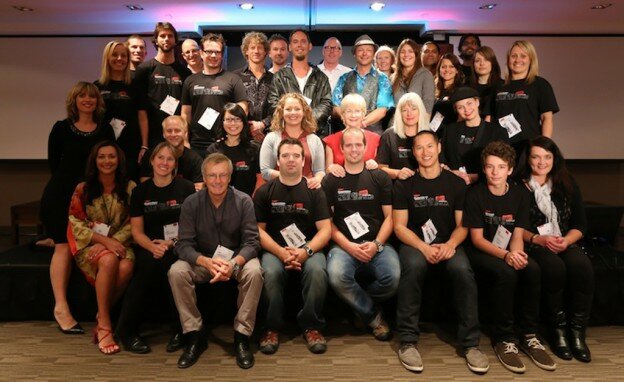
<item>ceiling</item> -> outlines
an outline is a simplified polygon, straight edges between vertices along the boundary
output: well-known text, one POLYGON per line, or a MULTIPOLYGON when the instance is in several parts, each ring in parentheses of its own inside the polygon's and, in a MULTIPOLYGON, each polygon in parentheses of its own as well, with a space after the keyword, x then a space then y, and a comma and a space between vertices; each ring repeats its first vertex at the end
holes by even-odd
POLYGON ((305 25, 318 30, 330 30, 339 25, 343 28, 355 30, 365 25, 367 29, 396 29, 414 28, 423 33, 438 31, 451 34, 466 32, 501 34, 624 34, 624 0, 411 0, 407 1, 385 0, 386 6, 380 13, 369 10, 369 0, 252 0, 255 9, 244 11, 237 6, 242 0, 111 0, 101 1, 69 0, 0 0, 0 35, 125 35, 133 33, 151 33, 156 21, 169 21, 181 32, 201 33, 210 29, 248 29, 252 27, 286 28, 305 25), (614 5, 604 10, 592 10, 590 6, 610 2, 614 5), (136 4, 144 7, 143 11, 129 11, 125 4, 136 4), (478 7, 488 3, 497 3, 493 10, 482 10, 478 7), (31 12, 18 11, 12 6, 25 6, 35 9, 31 12))

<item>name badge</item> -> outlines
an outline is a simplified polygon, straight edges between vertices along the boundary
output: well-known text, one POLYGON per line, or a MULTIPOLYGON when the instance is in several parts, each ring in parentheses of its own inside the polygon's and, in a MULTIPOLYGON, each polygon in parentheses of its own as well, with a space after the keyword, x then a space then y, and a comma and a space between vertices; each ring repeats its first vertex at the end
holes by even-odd
POLYGON ((431 219, 429 219, 425 224, 421 226, 422 231, 424 240, 427 244, 431 244, 435 239, 438 231, 437 230, 431 219))
POLYGON ((305 236, 294 223, 282 229, 280 232, 282 236, 286 242, 288 247, 294 248, 298 248, 302 246, 306 243, 305 239, 307 238, 305 236))
POLYGON ((522 131, 520 123, 517 121, 513 114, 510 114, 503 117, 499 118, 499 124, 506 129, 508 133, 508 137, 510 138, 518 134, 522 131))
POLYGON ((554 225, 550 222, 537 227, 538 233, 543 236, 550 236, 555 235, 554 225))
POLYGON ((208 106, 198 121, 198 123, 204 127, 208 130, 212 129, 215 122, 219 116, 219 113, 213 109, 209 107, 208 106))
POLYGON ((173 97, 169 95, 167 95, 167 96, 160 106, 160 110, 170 115, 174 115, 177 108, 180 102, 180 101, 173 97))
POLYGON ((93 232, 101 235, 107 237, 110 230, 110 226, 106 224, 97 222, 93 224, 92 230, 93 232))
POLYGON ((225 261, 227 261, 231 260, 234 254, 234 251, 233 251, 228 248, 221 245, 218 245, 213 255, 213 259, 221 259, 225 261))
POLYGON ((432 131, 435 132, 438 130, 444 118, 444 117, 440 112, 436 112, 436 113, 431 121, 429 126, 432 131))
POLYGON ((492 242, 495 246, 501 249, 507 249, 507 247, 510 241, 512 234, 511 232, 501 225, 499 225, 494 238, 492 242))
POLYGON ((357 212, 343 219, 345 223, 346 223, 351 235, 353 239, 357 239, 362 236, 369 232, 369 228, 368 224, 364 221, 359 212, 357 212))
POLYGON ((111 127, 113 128, 115 139, 118 139, 126 125, 126 121, 120 120, 116 118, 112 118, 110 122, 111 127))
POLYGON ((164 239, 166 240, 170 240, 174 241, 174 242, 178 240, 178 236, 179 228, 178 223, 174 223, 166 225, 163 227, 164 239))
POLYGON ((461 172, 466 173, 467 173, 467 171, 465 167, 464 166, 460 166, 458 170, 461 172))

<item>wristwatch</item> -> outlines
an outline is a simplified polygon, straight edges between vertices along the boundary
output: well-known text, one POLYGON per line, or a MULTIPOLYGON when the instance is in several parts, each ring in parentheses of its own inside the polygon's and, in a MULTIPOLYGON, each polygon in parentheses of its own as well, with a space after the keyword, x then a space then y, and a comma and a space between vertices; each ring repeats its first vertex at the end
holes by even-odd
POLYGON ((303 245, 303 248, 306 252, 308 256, 312 256, 314 253, 314 251, 309 247, 307 243, 303 245))
POLYGON ((229 261, 232 267, 232 276, 236 276, 238 273, 240 269, 240 265, 233 259, 229 261))
POLYGON ((373 242, 377 247, 377 253, 379 253, 383 251, 384 249, 384 245, 379 241, 375 239, 373 242))

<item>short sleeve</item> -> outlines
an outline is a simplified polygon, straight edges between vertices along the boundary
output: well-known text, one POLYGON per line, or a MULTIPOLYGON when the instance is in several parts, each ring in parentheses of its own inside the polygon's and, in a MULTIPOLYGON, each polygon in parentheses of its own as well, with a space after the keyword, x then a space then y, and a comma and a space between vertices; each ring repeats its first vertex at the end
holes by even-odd
POLYGON ((393 194, 393 209, 400 210, 404 210, 408 209, 408 199, 406 195, 406 182, 402 180, 398 180, 394 183, 393 194))
POLYGON ((540 77, 538 77, 536 85, 539 92, 539 113, 542 114, 548 112, 558 113, 559 109, 552 85, 546 80, 540 77))
POLYGON ((331 214, 324 191, 320 189, 310 190, 312 193, 312 197, 314 209, 313 217, 315 222, 331 218, 331 214))
POLYGON ((468 190, 466 194, 464 207, 463 222, 463 226, 470 228, 484 228, 485 226, 482 216, 481 206, 479 202, 479 197, 478 192, 479 190, 478 185, 468 190))

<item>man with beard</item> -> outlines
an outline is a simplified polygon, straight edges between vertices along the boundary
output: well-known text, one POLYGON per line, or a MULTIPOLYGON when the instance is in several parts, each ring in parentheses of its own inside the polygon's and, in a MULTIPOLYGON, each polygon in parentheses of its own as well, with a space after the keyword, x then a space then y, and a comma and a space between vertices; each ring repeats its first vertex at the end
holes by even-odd
POLYGON ((140 158, 144 155, 145 151, 163 141, 162 132, 162 122, 168 115, 180 115, 180 101, 183 82, 190 73, 186 67, 176 61, 174 49, 177 42, 177 32, 173 25, 167 22, 158 22, 155 28, 152 41, 157 50, 156 57, 139 65, 134 79, 141 103, 139 113, 139 123, 141 131, 142 143, 140 158))
POLYGON ((293 56, 292 63, 279 70, 274 76, 272 86, 268 96, 270 116, 274 111, 282 95, 293 92, 302 94, 313 111, 313 116, 319 128, 318 135, 325 136, 327 132, 321 131, 326 125, 327 120, 331 113, 331 88, 327 76, 317 67, 312 65, 307 61, 312 47, 308 33, 302 29, 296 29, 290 33, 289 42, 289 50, 293 56))
POLYGON ((288 42, 285 37, 280 34, 274 34, 270 36, 268 41, 269 45, 269 50, 268 54, 272 62, 272 66, 268 70, 269 72, 274 74, 278 72, 281 68, 285 66, 289 55, 288 50, 288 42))
POLYGON ((183 42, 182 47, 182 55, 184 59, 187 63, 187 67, 193 74, 201 72, 203 68, 203 62, 201 59, 199 46, 195 40, 191 39, 188 39, 183 42))
POLYGON ((472 75, 472 69, 474 58, 475 53, 478 48, 481 47, 481 42, 479 36, 472 33, 461 35, 459 43, 458 50, 460 54, 460 58, 463 60, 462 65, 462 71, 465 76, 465 83, 469 83, 472 75))

